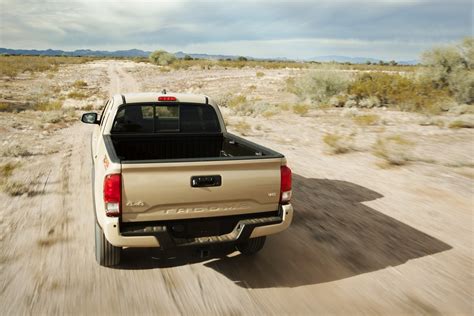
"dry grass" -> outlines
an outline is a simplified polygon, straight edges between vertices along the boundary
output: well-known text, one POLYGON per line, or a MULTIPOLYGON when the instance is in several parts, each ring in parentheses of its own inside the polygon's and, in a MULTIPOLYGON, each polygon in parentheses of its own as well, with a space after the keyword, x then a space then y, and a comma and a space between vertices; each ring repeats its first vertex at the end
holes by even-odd
POLYGON ((0 167, 0 175, 2 180, 7 179, 13 174, 14 170, 18 168, 20 164, 16 163, 8 162, 9 163, 2 164, 0 167))
POLYGON ((266 75, 262 72, 258 71, 257 73, 256 71, 256 77, 259 78, 263 77, 266 75))
POLYGON ((17 144, 15 144, 1 149, 1 156, 8 157, 26 157, 31 156, 34 154, 25 147, 17 144))
POLYGON ((5 76, 13 78, 23 73, 30 73, 52 71, 57 71, 60 65, 69 64, 79 64, 94 60, 94 58, 88 57, 62 57, 40 56, 0 56, 0 76, 5 76))
POLYGON ((197 59, 191 60, 177 59, 169 66, 174 69, 188 69, 192 67, 199 68, 203 70, 207 70, 218 67, 229 68, 236 68, 240 69, 245 67, 254 68, 272 69, 293 68, 306 68, 310 66, 310 64, 301 62, 285 61, 267 61, 245 60, 215 60, 197 59))
POLYGON ((470 122, 462 120, 455 120, 451 122, 450 122, 448 126, 448 127, 453 129, 468 128, 474 128, 474 122, 470 122))
POLYGON ((243 104, 244 104, 247 102, 247 98, 245 96, 241 95, 238 95, 228 100, 226 105, 230 108, 233 109, 237 108, 243 104))
POLYGON ((409 155, 411 148, 414 144, 414 143, 399 135, 391 135, 393 136, 382 137, 378 138, 372 149, 372 153, 376 156, 383 159, 384 164, 378 165, 382 167, 391 166, 399 166, 404 165, 410 161, 409 155))
POLYGON ((277 114, 279 114, 274 110, 270 110, 263 112, 262 115, 264 118, 269 118, 277 114))
POLYGON ((363 115, 358 115, 354 117, 353 116, 353 121, 357 124, 361 126, 364 126, 375 125, 380 121, 380 117, 378 115, 374 114, 361 114, 363 115))
POLYGON ((46 102, 41 102, 36 104, 34 107, 35 110, 40 111, 56 111, 61 109, 63 104, 59 101, 44 101, 46 102))
POLYGON ((247 136, 251 130, 251 126, 245 121, 243 120, 234 125, 234 129, 242 135, 247 136))
POLYGON ((6 180, 8 181, 4 182, 1 186, 3 191, 11 196, 20 196, 25 194, 29 196, 32 196, 37 194, 37 192, 29 185, 22 183, 22 182, 6 180))
POLYGON ((87 82, 86 82, 83 80, 79 80, 75 81, 72 85, 72 87, 73 87, 77 89, 79 89, 84 88, 88 86, 87 82))
POLYGON ((74 90, 70 92, 69 92, 67 96, 69 98, 80 100, 86 99, 90 96, 88 94, 82 91, 74 90))
POLYGON ((295 114, 302 115, 307 114, 309 110, 309 106, 305 104, 296 104, 292 106, 292 109, 295 114))
POLYGON ((328 146, 332 154, 342 154, 347 153, 354 150, 354 135, 343 135, 335 133, 329 133, 324 135, 322 139, 324 143, 328 146))

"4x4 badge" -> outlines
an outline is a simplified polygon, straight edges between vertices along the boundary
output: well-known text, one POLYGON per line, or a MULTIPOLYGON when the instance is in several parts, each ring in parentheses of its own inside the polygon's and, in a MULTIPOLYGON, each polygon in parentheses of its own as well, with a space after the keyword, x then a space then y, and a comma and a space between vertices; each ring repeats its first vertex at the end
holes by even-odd
POLYGON ((132 201, 128 201, 126 204, 126 206, 131 206, 129 207, 138 206, 140 207, 145 206, 145 203, 141 201, 134 202, 132 201))

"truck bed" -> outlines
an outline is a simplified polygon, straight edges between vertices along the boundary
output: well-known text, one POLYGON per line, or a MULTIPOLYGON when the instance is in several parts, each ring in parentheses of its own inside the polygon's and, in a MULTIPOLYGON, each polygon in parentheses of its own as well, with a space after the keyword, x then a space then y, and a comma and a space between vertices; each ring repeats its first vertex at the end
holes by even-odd
POLYGON ((111 135, 110 137, 113 148, 118 159, 123 162, 132 161, 155 160, 164 160, 166 161, 183 159, 208 160, 254 158, 280 158, 282 155, 269 149, 248 141, 230 133, 164 133, 162 134, 153 134, 111 135))

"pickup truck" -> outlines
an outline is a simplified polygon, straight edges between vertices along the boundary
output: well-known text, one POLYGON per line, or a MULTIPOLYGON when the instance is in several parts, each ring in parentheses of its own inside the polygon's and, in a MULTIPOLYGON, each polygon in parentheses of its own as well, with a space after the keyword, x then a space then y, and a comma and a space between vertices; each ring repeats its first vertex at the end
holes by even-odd
POLYGON ((291 195, 291 171, 286 165, 286 158, 281 154, 227 132, 222 116, 217 105, 208 96, 185 94, 143 93, 116 95, 107 101, 101 115, 93 112, 82 114, 81 122, 96 125, 91 138, 93 203, 95 218, 95 253, 97 262, 105 267, 120 264, 121 250, 128 247, 159 247, 163 249, 186 246, 196 246, 206 249, 213 243, 232 243, 241 254, 251 255, 262 249, 266 236, 285 230, 292 221, 293 209, 290 203, 291 195))

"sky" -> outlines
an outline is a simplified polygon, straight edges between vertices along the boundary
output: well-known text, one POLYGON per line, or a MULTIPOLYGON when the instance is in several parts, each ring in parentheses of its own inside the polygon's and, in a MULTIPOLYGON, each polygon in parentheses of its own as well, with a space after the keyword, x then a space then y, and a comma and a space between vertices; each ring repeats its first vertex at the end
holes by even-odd
POLYGON ((467 0, 315 0, 311 1, 249 0, 220 1, 154 0, 55 0, 34 1, 30 0, 0 0, 0 47, 19 49, 55 49, 72 50, 79 49, 114 50, 135 48, 146 50, 164 49, 171 52, 201 53, 252 56, 259 58, 286 57, 292 59, 305 59, 318 56, 337 55, 356 57, 368 57, 387 60, 411 60, 419 58, 420 53, 435 46, 455 43, 467 36, 473 36, 473 0, 467 0))

